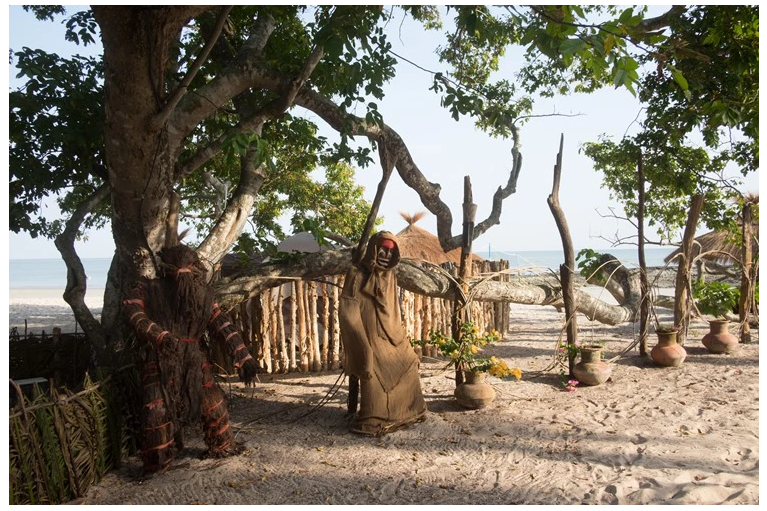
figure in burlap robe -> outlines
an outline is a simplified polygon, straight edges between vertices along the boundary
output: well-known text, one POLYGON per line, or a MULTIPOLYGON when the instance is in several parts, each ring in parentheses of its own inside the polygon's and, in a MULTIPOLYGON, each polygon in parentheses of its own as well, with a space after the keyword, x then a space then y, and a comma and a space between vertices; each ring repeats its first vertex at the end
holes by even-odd
POLYGON ((421 390, 419 372, 419 360, 407 339, 402 324, 398 300, 397 279, 393 270, 400 258, 396 237, 389 232, 383 231, 372 236, 362 260, 347 272, 341 299, 339 312, 341 335, 344 351, 344 370, 349 375, 357 376, 360 380, 360 408, 350 426, 350 431, 371 435, 379 435, 423 418, 427 409, 421 390))
POLYGON ((206 445, 210 456, 225 456, 238 452, 241 448, 234 443, 224 394, 214 382, 212 368, 206 347, 202 343, 202 337, 206 330, 212 339, 224 345, 232 355, 241 380, 248 384, 256 374, 255 362, 236 329, 214 301, 214 295, 206 281, 206 269, 199 261, 195 251, 182 244, 162 250, 161 278, 137 283, 123 303, 123 312, 130 327, 140 340, 143 405, 140 419, 142 431, 141 452, 145 473, 166 469, 176 451, 183 448, 183 427, 201 420, 206 445))

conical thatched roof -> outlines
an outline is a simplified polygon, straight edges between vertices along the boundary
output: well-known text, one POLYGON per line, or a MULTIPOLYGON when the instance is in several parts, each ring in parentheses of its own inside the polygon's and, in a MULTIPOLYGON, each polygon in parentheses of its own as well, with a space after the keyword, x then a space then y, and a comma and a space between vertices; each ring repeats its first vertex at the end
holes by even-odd
MULTIPOLYGON (((455 249, 447 253, 444 252, 437 237, 431 233, 415 225, 426 213, 420 212, 413 215, 404 213, 400 213, 408 224, 406 228, 396 234, 398 240, 401 257, 416 259, 422 259, 435 264, 439 264, 447 262, 451 262, 455 264, 460 264, 460 259, 461 249, 455 249)), ((475 254, 472 255, 473 260, 484 260, 475 254)))
MULTIPOLYGON (((733 243, 732 237, 730 233, 725 231, 712 231, 695 238, 693 249, 693 257, 696 258, 703 252, 702 259, 718 264, 724 264, 728 265, 740 260, 742 247, 737 243, 733 243)), ((752 246, 753 253, 758 253, 759 248, 758 244, 759 230, 758 220, 752 221, 752 230, 754 238, 752 246)), ((663 261, 667 263, 673 259, 678 262, 678 254, 682 253, 680 247, 667 256, 663 261)), ((746 199, 758 204, 758 195, 750 195, 746 199)))

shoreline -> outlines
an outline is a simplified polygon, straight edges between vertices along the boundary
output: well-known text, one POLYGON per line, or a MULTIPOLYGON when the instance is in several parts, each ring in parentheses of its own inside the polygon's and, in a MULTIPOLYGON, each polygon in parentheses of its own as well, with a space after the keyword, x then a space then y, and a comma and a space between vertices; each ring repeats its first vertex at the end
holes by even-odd
MULTIPOLYGON (((54 327, 62 328, 62 333, 71 333, 82 330, 76 323, 72 310, 63 298, 64 288, 9 288, 9 319, 8 330, 15 328, 23 335, 25 327, 25 320, 27 321, 26 328, 27 332, 38 334, 44 331, 50 335, 54 327)), ((104 288, 91 288, 86 291, 85 303, 97 319, 99 319, 103 305, 104 288)))

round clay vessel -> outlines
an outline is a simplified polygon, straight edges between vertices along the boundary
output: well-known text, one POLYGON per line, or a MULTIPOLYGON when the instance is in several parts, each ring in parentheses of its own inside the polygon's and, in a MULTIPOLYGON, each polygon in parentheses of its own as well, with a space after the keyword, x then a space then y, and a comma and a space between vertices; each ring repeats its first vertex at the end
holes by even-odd
POLYGON ((455 390, 454 394, 459 404, 465 408, 474 409, 478 409, 487 405, 495 399, 496 393, 492 386, 485 382, 485 372, 474 372, 464 371, 464 383, 458 385, 455 390))
POLYGON ((718 319, 720 320, 713 320, 709 322, 710 328, 710 332, 702 338, 702 342, 709 352, 717 354, 728 353, 732 353, 737 347, 739 342, 737 337, 728 331, 729 320, 718 319))
POLYGON ((420 361, 423 355, 423 349, 420 345, 416 345, 415 347, 414 345, 414 350, 420 361))
POLYGON ((670 332, 656 332, 658 339, 657 345, 653 347, 650 353, 652 359, 658 365, 666 367, 676 367, 680 366, 686 357, 686 351, 682 346, 677 343, 677 331, 670 332))
POLYGON ((601 360, 601 354, 602 348, 595 346, 585 346, 580 349, 581 361, 573 366, 573 374, 580 383, 587 386, 594 386, 602 384, 610 377, 612 370, 608 364, 601 360))

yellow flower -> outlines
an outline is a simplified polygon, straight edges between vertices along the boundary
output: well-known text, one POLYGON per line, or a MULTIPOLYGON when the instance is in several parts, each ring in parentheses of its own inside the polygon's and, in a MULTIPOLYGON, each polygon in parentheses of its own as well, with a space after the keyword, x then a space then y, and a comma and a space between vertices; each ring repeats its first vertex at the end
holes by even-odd
POLYGON ((471 348, 471 353, 473 354, 477 354, 478 352, 478 347, 476 345, 472 345, 471 348))
POLYGON ((514 376, 517 380, 520 380, 521 378, 522 373, 520 369, 516 368, 514 368, 514 369, 510 371, 510 374, 514 376))

